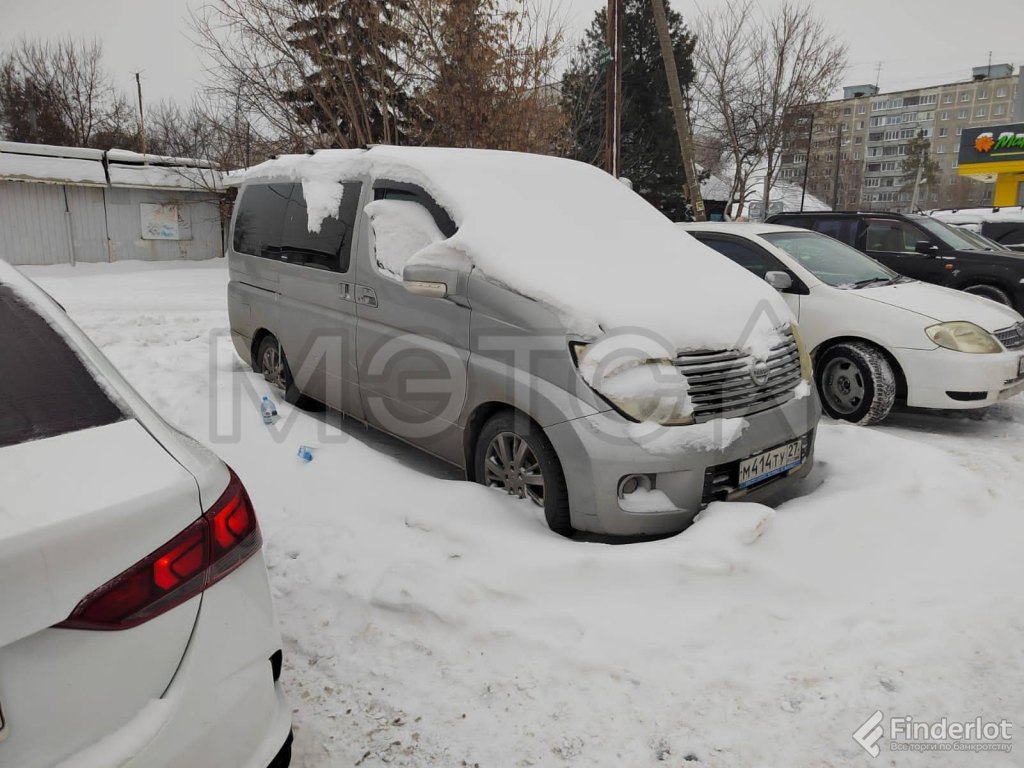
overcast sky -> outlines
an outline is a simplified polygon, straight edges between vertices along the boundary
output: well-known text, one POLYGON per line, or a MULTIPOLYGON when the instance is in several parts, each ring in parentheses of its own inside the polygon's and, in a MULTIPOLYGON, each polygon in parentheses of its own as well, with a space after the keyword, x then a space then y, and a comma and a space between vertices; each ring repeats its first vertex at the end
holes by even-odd
MULTIPOLYGON (((813 0, 813 7, 849 43, 849 68, 844 84, 874 83, 881 62, 880 84, 883 91, 967 79, 973 66, 986 65, 991 51, 993 63, 1024 64, 1024 1, 983 3, 964 0, 813 0)), ((23 34, 32 37, 70 35, 99 38, 103 42, 108 68, 125 88, 134 86, 131 73, 141 69, 147 102, 169 97, 187 101, 203 79, 202 65, 188 37, 187 9, 199 6, 204 0, 0 0, 0 48, 23 34)), ((549 0, 559 4, 575 36, 590 24, 595 10, 607 0, 549 0)), ((691 19, 699 9, 723 8, 730 0, 672 0, 672 7, 691 19)), ((759 0, 764 6, 773 6, 773 0, 759 0)))

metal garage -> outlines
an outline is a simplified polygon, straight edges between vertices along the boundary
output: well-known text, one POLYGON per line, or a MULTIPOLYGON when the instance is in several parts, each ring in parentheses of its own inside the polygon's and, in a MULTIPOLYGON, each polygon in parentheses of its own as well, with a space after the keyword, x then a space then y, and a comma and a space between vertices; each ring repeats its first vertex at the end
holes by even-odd
POLYGON ((0 142, 0 257, 15 265, 69 264, 139 259, 147 261, 214 258, 223 255, 222 184, 220 171, 203 161, 138 154, 122 150, 99 150, 0 142))

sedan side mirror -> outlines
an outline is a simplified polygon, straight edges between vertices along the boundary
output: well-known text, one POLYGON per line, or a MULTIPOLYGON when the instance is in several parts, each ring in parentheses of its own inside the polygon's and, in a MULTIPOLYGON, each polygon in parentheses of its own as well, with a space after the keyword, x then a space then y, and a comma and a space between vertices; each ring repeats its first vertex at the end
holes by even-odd
POLYGON ((939 252, 939 247, 928 241, 917 241, 915 245, 915 252, 925 255, 933 255, 939 252))
POLYGON ((765 281, 772 287, 778 291, 784 291, 792 287, 793 283, 792 277, 789 273, 782 271, 767 271, 764 277, 765 281))

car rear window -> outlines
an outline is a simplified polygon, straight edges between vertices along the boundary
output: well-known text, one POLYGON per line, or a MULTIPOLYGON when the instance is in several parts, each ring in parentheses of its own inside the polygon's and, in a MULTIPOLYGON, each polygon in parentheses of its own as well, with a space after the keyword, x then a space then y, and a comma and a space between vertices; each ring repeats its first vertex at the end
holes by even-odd
POLYGON ((54 436, 73 431, 114 423, 126 417, 103 391, 65 340, 32 308, 18 297, 10 286, 0 284, 0 346, 4 357, 0 380, 0 447, 54 436))

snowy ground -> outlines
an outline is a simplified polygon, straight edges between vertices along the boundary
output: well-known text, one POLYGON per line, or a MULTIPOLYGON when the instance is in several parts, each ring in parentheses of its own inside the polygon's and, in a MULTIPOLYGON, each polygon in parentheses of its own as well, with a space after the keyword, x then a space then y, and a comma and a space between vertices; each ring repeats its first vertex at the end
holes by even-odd
POLYGON ((668 766, 762 767, 1024 765, 1024 516, 1024 399, 1018 398, 978 416, 902 413, 877 429, 822 425, 817 466, 801 497, 772 510, 753 504, 714 505, 687 533, 659 542, 618 546, 567 541, 549 533, 531 505, 455 479, 454 471, 334 415, 296 413, 282 402, 280 423, 265 428, 254 403, 266 386, 236 359, 226 333, 225 264, 130 264, 24 269, 56 298, 166 418, 209 444, 234 467, 250 490, 263 526, 271 580, 285 643, 285 683, 295 709, 295 766, 668 766), (920 720, 1006 718, 1017 724, 1013 753, 908 755, 886 749, 873 760, 850 737, 875 710, 920 720), (294 457, 301 442, 316 447, 316 459, 307 466, 294 457))

